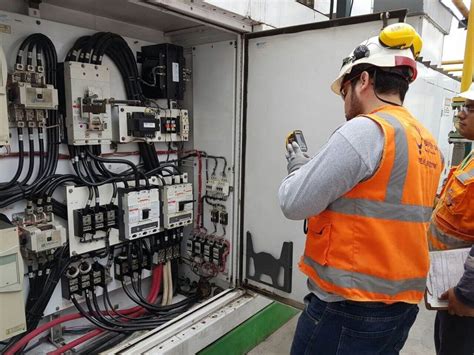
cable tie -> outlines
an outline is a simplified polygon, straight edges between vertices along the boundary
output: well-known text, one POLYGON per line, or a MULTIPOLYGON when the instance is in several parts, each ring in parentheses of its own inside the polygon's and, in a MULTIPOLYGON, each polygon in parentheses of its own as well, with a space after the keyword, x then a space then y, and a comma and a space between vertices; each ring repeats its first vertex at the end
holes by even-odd
POLYGON ((59 128, 60 127, 59 124, 55 124, 57 125, 48 126, 44 126, 45 129, 50 129, 58 127, 59 128))

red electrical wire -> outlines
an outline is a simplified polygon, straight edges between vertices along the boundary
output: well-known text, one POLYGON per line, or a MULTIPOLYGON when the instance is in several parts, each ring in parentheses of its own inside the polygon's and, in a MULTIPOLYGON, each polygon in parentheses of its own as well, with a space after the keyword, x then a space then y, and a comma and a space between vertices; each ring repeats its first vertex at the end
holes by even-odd
POLYGON ((195 150, 198 160, 198 204, 196 220, 196 224, 197 228, 200 228, 200 218, 202 211, 202 203, 201 199, 202 191, 202 166, 201 153, 199 150, 195 150))
MULTIPOLYGON (((65 315, 43 324, 23 337, 4 353, 4 355, 13 355, 38 335, 58 324, 78 319, 83 317, 80 313, 75 313, 73 314, 65 315)), ((149 296, 150 300, 156 301, 159 292, 161 281, 161 276, 163 267, 160 265, 154 268, 151 289, 149 296), (159 276, 155 277, 155 271, 159 276)), ((145 312, 141 306, 137 306, 125 310, 117 311, 119 314, 126 315, 133 313, 137 313, 141 311, 145 312)), ((56 354, 66 351, 62 349, 69 346, 69 343, 63 347, 56 350, 57 351, 62 350, 56 354)), ((78 339, 85 338, 89 334, 99 329, 90 332, 78 339)), ((91 338, 91 336, 81 342, 83 342, 91 338)), ((76 343, 73 347, 78 345, 81 343, 76 343)))
MULTIPOLYGON (((57 355, 62 354, 67 351, 79 345, 104 332, 104 330, 100 329, 94 329, 88 333, 53 351, 48 353, 48 355, 57 355)), ((162 276, 163 266, 160 264, 153 269, 152 283, 150 291, 146 301, 149 303, 155 303, 157 298, 160 291, 161 282, 162 276)), ((127 310, 127 314, 132 313, 130 316, 133 317, 138 317, 145 313, 145 311, 142 307, 137 306, 117 313, 123 314, 127 310), (130 312, 135 309, 138 309, 134 313, 130 312)))

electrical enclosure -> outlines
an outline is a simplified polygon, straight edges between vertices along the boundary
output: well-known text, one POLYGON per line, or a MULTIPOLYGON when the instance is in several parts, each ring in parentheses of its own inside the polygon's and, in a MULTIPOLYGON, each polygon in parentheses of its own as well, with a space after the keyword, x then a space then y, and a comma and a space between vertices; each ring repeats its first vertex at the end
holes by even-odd
MULTIPOLYGON (((115 345, 109 352, 131 354, 150 352, 196 353, 270 303, 256 294, 263 293, 300 306, 307 289, 305 277, 298 270, 297 262, 304 249, 303 223, 286 220, 281 213, 277 198, 278 188, 286 173, 283 145, 287 133, 297 128, 304 131, 310 154, 315 154, 344 119, 342 104, 328 89, 340 66, 333 58, 344 58, 356 44, 379 31, 382 24, 379 14, 368 15, 355 21, 325 22, 286 29, 247 34, 184 16, 178 9, 162 12, 151 2, 127 2, 119 16, 111 12, 101 14, 114 20, 104 24, 90 3, 55 5, 45 1, 52 16, 41 20, 12 12, 0 11, 0 22, 6 18, 14 31, 2 41, 8 65, 1 64, 12 72, 19 43, 33 33, 39 32, 51 38, 63 67, 64 87, 41 88, 52 97, 44 105, 26 106, 41 120, 29 126, 35 140, 39 138, 39 122, 47 122, 55 108, 64 113, 59 121, 61 141, 55 174, 74 177, 56 186, 54 180, 37 188, 47 197, 30 205, 21 199, 0 210, 9 218, 18 213, 25 215, 15 220, 16 238, 23 237, 26 245, 14 245, 16 265, 4 264, 13 270, 1 281, 17 293, 14 297, 0 288, 0 299, 10 303, 15 316, 2 317, 1 328, 4 339, 25 331, 23 292, 29 293, 28 285, 23 283, 20 249, 37 274, 38 260, 67 245, 68 264, 43 312, 44 318, 72 311, 74 300, 85 307, 87 298, 98 297, 101 308, 106 288, 113 304, 124 308, 137 305, 126 292, 134 292, 135 281, 139 278, 144 290, 152 289, 155 268, 166 269, 179 285, 180 293, 162 295, 174 304, 189 299, 190 290, 197 287, 204 300, 182 312, 181 318, 147 330, 137 337, 115 345), (136 75, 125 78, 119 65, 105 52, 100 64, 70 60, 64 62, 78 38, 97 35, 98 31, 121 34, 111 46, 126 45, 135 61, 140 51, 136 75), (290 262, 284 265, 275 284, 265 272, 260 280, 253 276, 261 273, 259 254, 267 254, 277 261, 288 242, 292 245, 290 262), (283 292, 284 272, 292 273, 290 289, 283 292), (128 95, 131 83, 140 89, 143 97, 128 95), (319 49, 334 44, 331 54, 319 49), (53 88, 59 90, 59 100, 55 101, 53 88), (133 19, 126 15, 127 9, 133 9, 133 19)), ((440 110, 459 88, 457 81, 418 62, 419 76, 407 95, 407 106, 442 142, 451 126, 441 123, 440 110), (422 105, 427 91, 437 98, 436 105, 422 105)), ((19 159, 1 159, 0 181, 9 181, 19 159)), ((400 21, 404 11, 391 13, 388 23, 400 21)), ((113 0, 104 0, 109 7, 118 7, 113 0)), ((0 129, 0 144, 8 141, 0 129)), ((20 126, 10 119, 12 132, 20 126)), ((441 149, 448 157, 450 147, 441 149)), ((45 344, 45 352, 55 348, 45 344)))

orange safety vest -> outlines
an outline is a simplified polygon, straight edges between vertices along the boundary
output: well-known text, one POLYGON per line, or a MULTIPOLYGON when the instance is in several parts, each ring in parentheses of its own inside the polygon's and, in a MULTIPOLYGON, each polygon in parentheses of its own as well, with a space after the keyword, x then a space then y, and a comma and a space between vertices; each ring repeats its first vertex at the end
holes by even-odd
POLYGON ((320 288, 349 300, 391 303, 396 302, 418 303, 423 297, 429 265, 429 258, 426 235, 442 167, 441 155, 432 135, 403 107, 384 106, 368 115, 364 115, 379 124, 384 133, 385 141, 382 159, 376 172, 368 180, 361 182, 350 191, 332 203, 320 214, 309 219, 307 236, 304 255, 299 264, 300 269, 320 288))
POLYGON ((433 214, 428 234, 429 249, 434 250, 452 249, 472 246, 474 243, 474 149, 469 156, 458 167, 452 168, 447 181, 441 192, 440 199, 433 214))

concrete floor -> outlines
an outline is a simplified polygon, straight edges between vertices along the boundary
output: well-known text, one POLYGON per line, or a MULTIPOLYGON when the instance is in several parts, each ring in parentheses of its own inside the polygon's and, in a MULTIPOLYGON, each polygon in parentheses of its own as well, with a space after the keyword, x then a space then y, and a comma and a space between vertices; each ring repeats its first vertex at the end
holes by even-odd
MULTIPOLYGON (((433 331, 435 312, 426 310, 424 304, 420 304, 420 311, 415 323, 411 329, 408 340, 401 352, 402 355, 428 355, 435 354, 433 339, 433 331)), ((291 343, 299 315, 298 314, 263 342, 248 353, 250 355, 278 355, 289 354, 291 343)))

